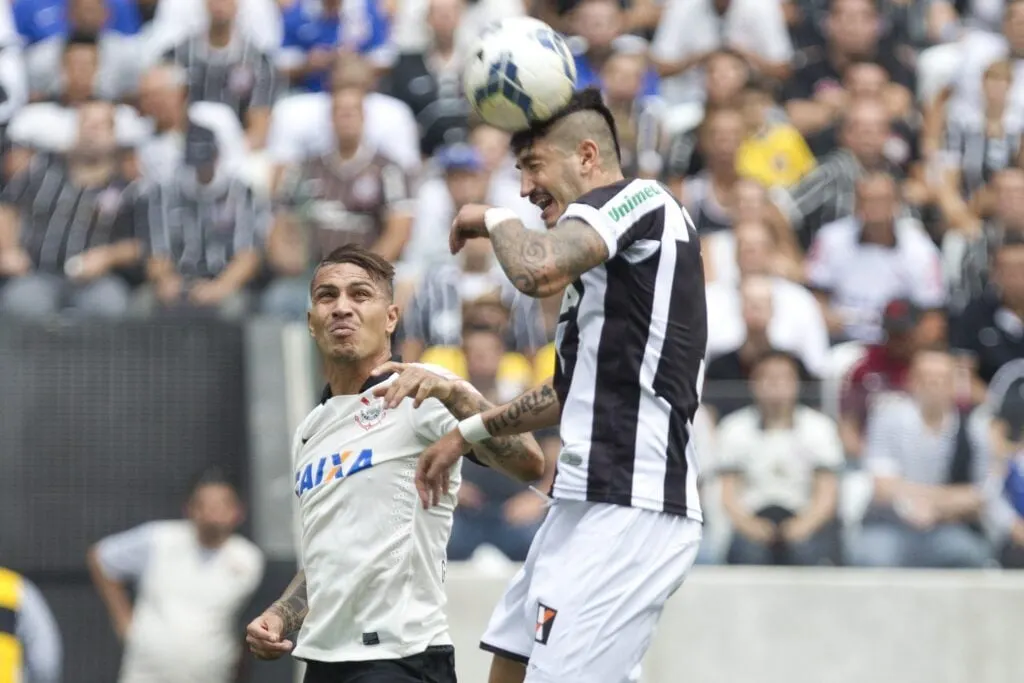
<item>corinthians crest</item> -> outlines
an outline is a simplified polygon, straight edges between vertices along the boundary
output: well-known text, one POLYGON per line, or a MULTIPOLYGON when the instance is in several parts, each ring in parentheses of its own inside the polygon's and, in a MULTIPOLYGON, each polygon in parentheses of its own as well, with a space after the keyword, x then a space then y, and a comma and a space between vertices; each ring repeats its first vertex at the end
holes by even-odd
POLYGON ((363 407, 355 416, 355 420, 358 425, 364 429, 368 430, 380 424, 387 412, 384 406, 383 398, 379 398, 372 401, 364 396, 361 400, 363 407))

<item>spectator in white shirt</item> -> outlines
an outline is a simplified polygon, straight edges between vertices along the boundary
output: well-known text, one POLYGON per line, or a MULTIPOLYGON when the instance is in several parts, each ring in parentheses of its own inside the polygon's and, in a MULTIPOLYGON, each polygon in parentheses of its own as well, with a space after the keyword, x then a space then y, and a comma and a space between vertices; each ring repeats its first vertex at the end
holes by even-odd
POLYGON ((989 474, 989 445, 983 422, 958 411, 955 403, 954 360, 946 351, 924 350, 917 353, 910 369, 909 396, 895 395, 874 405, 868 424, 868 433, 863 465, 874 477, 873 504, 864 519, 864 524, 851 549, 851 558, 857 565, 884 567, 984 567, 991 559, 991 549, 979 530, 972 528, 979 520, 986 499, 982 488, 989 474))
POLYGON ((207 473, 194 488, 186 508, 188 519, 147 523, 105 538, 89 549, 88 562, 94 584, 108 610, 115 631, 126 646, 119 680, 123 683, 158 679, 170 683, 228 683, 234 679, 241 649, 237 620, 261 581, 265 563, 257 546, 235 533, 243 518, 243 508, 233 487, 218 473, 207 473), (130 582, 137 585, 135 605, 131 604, 125 585, 130 582))
POLYGON ((874 343, 882 339, 881 314, 886 304, 894 299, 907 298, 922 310, 933 312, 945 305, 946 293, 939 251, 916 218, 898 217, 899 206, 896 181, 888 173, 870 173, 857 182, 855 215, 823 226, 814 240, 808 256, 807 282, 817 293, 831 334, 835 338, 874 343))
POLYGON ((734 252, 739 277, 735 279, 717 279, 706 287, 708 318, 708 354, 714 357, 742 345, 745 332, 741 312, 740 286, 744 279, 757 276, 767 276, 771 288, 772 317, 767 330, 768 340, 773 348, 790 352, 799 357, 810 373, 818 377, 824 372, 829 348, 828 331, 820 309, 813 294, 804 287, 780 275, 789 266, 773 242, 771 232, 763 223, 752 222, 735 226, 734 252))
POLYGON ((799 375, 797 362, 786 353, 771 352, 759 359, 752 372, 751 387, 756 405, 744 408, 723 419, 718 428, 718 472, 721 478, 723 506, 735 529, 729 560, 734 564, 778 564, 811 565, 834 561, 839 551, 835 526, 838 484, 837 471, 844 466, 843 450, 835 423, 828 417, 810 408, 798 405, 799 375))
POLYGON ((770 77, 781 80, 788 77, 793 51, 780 3, 761 0, 668 0, 660 23, 652 42, 651 53, 660 74, 664 79, 661 92, 671 104, 703 101, 704 86, 703 61, 712 52, 721 48, 729 48, 743 55, 754 69, 770 77))

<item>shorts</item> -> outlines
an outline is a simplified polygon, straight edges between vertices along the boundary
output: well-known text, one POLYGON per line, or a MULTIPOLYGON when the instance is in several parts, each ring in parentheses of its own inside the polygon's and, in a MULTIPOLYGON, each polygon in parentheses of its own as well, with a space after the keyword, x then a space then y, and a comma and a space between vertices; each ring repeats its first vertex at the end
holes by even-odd
POLYGON ((454 648, 450 646, 435 646, 429 648, 423 653, 399 659, 344 662, 328 662, 308 661, 303 683, 456 683, 454 648))
POLYGON ((481 642, 481 648, 500 656, 527 664, 526 683, 625 683, 635 680, 666 601, 681 585, 697 556, 702 534, 702 523, 676 515, 609 504, 555 499, 533 542, 526 560, 495 609, 481 642))

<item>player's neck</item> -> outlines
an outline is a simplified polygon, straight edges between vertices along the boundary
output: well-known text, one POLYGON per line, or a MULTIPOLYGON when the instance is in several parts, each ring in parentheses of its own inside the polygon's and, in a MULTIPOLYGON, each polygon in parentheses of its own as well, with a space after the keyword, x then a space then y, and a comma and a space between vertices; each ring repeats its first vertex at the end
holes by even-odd
POLYGON ((349 395, 356 395, 370 377, 373 370, 391 359, 391 350, 389 345, 384 348, 380 354, 356 361, 350 361, 339 359, 326 359, 325 364, 325 372, 332 396, 349 395))
POLYGON ((589 177, 581 195, 591 191, 595 189, 607 186, 623 180, 624 176, 620 168, 616 168, 612 170, 600 170, 596 171, 589 177))

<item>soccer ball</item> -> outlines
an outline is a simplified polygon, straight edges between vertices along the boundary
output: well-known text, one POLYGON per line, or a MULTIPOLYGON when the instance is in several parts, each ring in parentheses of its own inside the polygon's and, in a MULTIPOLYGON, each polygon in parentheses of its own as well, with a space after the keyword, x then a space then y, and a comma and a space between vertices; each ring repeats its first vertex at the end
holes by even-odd
POLYGON ((575 89, 576 71, 573 57, 564 40, 547 23, 531 18, 520 17, 501 20, 484 29, 474 49, 469 53, 469 62, 465 69, 463 84, 468 99, 475 112, 489 125, 510 132, 522 131, 534 122, 546 120, 568 103, 575 89))

